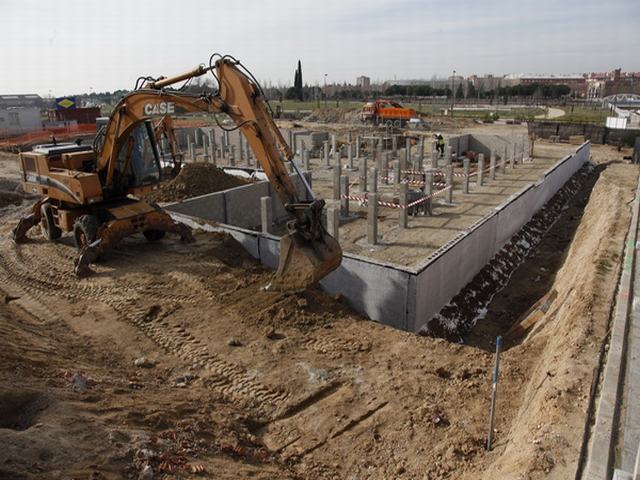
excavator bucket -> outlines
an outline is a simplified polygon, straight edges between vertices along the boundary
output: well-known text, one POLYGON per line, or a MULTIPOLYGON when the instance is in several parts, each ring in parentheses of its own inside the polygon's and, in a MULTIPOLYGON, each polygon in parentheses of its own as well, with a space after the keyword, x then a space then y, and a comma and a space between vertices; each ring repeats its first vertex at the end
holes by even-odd
POLYGON ((342 259, 342 251, 337 241, 325 231, 319 240, 306 240, 297 232, 293 232, 282 237, 280 241, 280 257, 278 270, 267 289, 279 291, 301 290, 316 283, 338 267, 342 259))

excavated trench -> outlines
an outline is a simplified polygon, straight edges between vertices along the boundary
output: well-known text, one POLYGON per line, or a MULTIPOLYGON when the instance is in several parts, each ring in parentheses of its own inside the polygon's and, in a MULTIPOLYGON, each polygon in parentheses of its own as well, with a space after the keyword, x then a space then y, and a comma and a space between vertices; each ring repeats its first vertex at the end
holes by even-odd
POLYGON ((501 250, 474 278, 466 287, 453 298, 427 326, 423 334, 444 338, 488 350, 495 349, 495 340, 498 335, 507 336, 505 347, 509 347, 520 342, 523 332, 514 331, 514 326, 518 324, 527 316, 540 300, 552 302, 554 297, 551 289, 557 272, 563 265, 569 248, 579 225, 593 188, 607 164, 587 165, 575 174, 569 181, 501 250))

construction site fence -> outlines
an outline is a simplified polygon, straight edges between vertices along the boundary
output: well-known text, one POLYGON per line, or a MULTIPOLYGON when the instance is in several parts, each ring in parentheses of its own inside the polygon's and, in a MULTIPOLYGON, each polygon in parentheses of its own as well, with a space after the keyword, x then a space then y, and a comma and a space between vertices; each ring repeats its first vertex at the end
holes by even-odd
POLYGON ((600 125, 585 123, 555 122, 546 121, 536 121, 528 123, 528 129, 530 136, 535 136, 535 138, 554 139, 561 141, 569 141, 570 137, 581 136, 595 144, 606 144, 631 147, 634 145, 636 138, 640 137, 640 129, 615 129, 600 125))
POLYGON ((45 143, 50 142, 54 137, 56 141, 65 140, 69 140, 79 136, 95 135, 96 131, 96 124, 79 124, 68 126, 42 129, 32 131, 18 135, 10 135, 5 131, 0 130, 0 149, 18 150, 26 148, 31 145, 39 143, 45 143))

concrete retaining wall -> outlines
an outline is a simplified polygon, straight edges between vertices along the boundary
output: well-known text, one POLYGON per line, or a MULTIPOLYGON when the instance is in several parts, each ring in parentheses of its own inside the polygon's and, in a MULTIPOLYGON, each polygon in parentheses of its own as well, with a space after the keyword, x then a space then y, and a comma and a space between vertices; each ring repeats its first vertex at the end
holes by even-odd
POLYGON ((491 150, 495 150, 498 156, 502 156, 505 147, 509 148, 510 155, 514 144, 520 145, 525 144, 525 154, 529 156, 529 143, 526 135, 516 135, 512 136, 465 134, 449 137, 447 141, 448 145, 452 147, 452 151, 459 156, 464 152, 468 150, 484 154, 486 158, 489 158, 491 150))
MULTIPOLYGON (((167 211, 191 216, 248 229, 261 227, 260 198, 266 196, 272 197, 273 215, 275 223, 288 217, 284 207, 274 190, 267 181, 261 181, 256 183, 245 185, 222 191, 187 199, 181 202, 168 205, 164 207, 167 211)), ((302 182, 297 175, 292 175, 291 178, 298 193, 303 200, 309 198, 302 182)))
POLYGON ((415 293, 412 297, 415 301, 415 316, 409 322, 409 330, 418 331, 454 297, 484 266, 533 216, 567 181, 590 157, 590 144, 586 143, 579 148, 575 154, 565 157, 545 173, 536 184, 527 187, 514 195, 466 232, 434 253, 425 263, 419 267, 415 284, 415 293))
MULTIPOLYGON (((525 188, 511 197, 487 216, 440 248, 414 269, 346 253, 340 267, 322 280, 321 284, 325 290, 332 294, 340 293, 347 299, 353 308, 372 319, 400 329, 417 332, 455 296, 490 260, 504 245, 567 181, 590 158, 590 146, 588 142, 578 148, 575 153, 560 160, 543 175, 536 183, 525 188)), ((205 224, 204 229, 224 230, 228 232, 245 247, 250 254, 271 268, 276 268, 278 263, 279 238, 234 226, 224 225, 215 228, 205 224)), ((168 207, 171 212, 184 213, 193 216, 203 208, 198 202, 195 209, 180 208, 184 203, 168 207)), ((180 216, 180 219, 189 223, 197 222, 197 218, 180 216)))

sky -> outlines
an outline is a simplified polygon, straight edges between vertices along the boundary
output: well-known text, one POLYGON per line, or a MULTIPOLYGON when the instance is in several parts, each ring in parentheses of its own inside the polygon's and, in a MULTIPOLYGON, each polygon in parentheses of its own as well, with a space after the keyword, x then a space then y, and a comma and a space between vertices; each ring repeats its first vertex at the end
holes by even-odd
POLYGON ((57 96, 131 88, 140 75, 170 76, 207 62, 213 52, 235 55, 263 83, 291 85, 298 58, 302 61, 303 81, 311 85, 336 82, 355 83, 356 76, 365 75, 376 81, 450 76, 453 70, 462 75, 494 73, 567 74, 610 70, 619 67, 626 71, 640 71, 640 0, 224 0, 0 0, 0 93, 34 93, 57 96))

